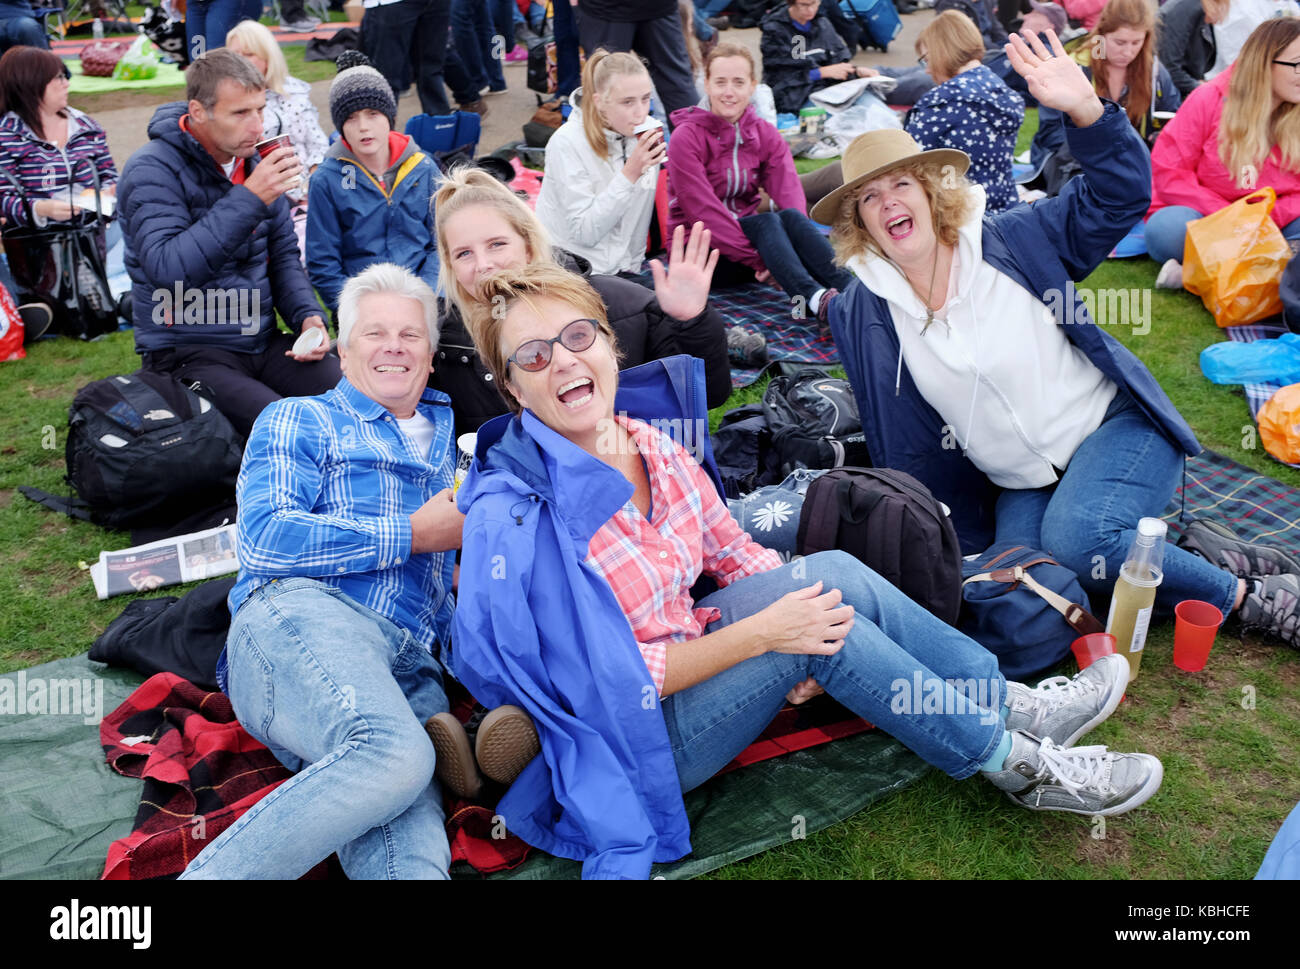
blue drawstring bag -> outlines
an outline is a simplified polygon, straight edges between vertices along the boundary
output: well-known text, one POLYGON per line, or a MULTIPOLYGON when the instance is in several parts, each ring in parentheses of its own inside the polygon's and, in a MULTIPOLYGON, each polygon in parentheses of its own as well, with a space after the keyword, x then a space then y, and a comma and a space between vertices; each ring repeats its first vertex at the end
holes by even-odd
POLYGON ((1225 342, 1212 345, 1200 353, 1200 364, 1203 374, 1212 382, 1218 384, 1233 384, 1256 383, 1287 385, 1300 382, 1300 334, 1286 333, 1274 339, 1257 340, 1249 343, 1225 342))

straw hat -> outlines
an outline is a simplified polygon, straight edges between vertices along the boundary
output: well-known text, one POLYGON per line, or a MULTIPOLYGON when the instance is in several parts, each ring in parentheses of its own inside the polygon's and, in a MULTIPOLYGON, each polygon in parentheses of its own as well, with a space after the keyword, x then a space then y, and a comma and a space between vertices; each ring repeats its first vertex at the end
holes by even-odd
POLYGON ((970 157, 962 150, 942 148, 923 151, 914 139, 902 129, 879 129, 861 135, 854 139, 844 153, 841 165, 845 184, 827 195, 814 206, 810 214, 813 220, 824 225, 831 225, 838 214, 842 197, 883 173, 907 163, 933 161, 943 165, 952 165, 959 174, 964 174, 970 165, 970 157))

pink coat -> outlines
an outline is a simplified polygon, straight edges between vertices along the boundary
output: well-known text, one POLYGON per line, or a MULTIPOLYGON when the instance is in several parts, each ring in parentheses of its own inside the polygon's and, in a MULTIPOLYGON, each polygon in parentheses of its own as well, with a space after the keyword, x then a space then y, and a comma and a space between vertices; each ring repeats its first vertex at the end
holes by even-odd
POLYGON ((1161 208, 1174 205, 1187 206, 1208 215, 1264 186, 1272 187, 1278 198, 1270 216, 1280 228, 1300 217, 1300 173, 1282 168, 1280 149, 1275 145, 1260 169, 1256 185, 1250 190, 1238 187, 1218 155, 1218 129, 1231 73, 1230 69, 1192 92, 1158 136, 1152 153, 1153 181, 1152 201, 1147 217, 1161 208))
POLYGON ((1067 13, 1069 19, 1081 22, 1086 29, 1091 30, 1095 27, 1108 0, 1061 0, 1061 4, 1067 13))
POLYGON ((806 200, 789 147, 775 127, 759 118, 751 104, 734 126, 704 108, 692 107, 672 112, 674 127, 668 149, 669 233, 678 225, 690 226, 700 220, 712 233, 712 243, 725 257, 758 270, 766 268, 739 225, 738 218, 756 213, 759 206, 759 189, 764 189, 780 209, 793 208, 806 214, 806 200))

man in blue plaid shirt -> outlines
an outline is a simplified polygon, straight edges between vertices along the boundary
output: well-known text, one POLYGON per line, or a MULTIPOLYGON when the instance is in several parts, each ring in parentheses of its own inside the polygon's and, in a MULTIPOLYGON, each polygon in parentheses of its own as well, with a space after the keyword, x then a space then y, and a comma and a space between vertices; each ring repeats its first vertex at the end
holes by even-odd
POLYGON ((453 420, 447 395, 426 388, 438 336, 436 299, 428 286, 403 267, 379 263, 347 282, 339 301, 339 350, 344 379, 321 396, 280 399, 260 413, 248 441, 238 482, 240 574, 228 600, 234 621, 216 673, 242 725, 297 774, 256 804, 200 853, 183 874, 184 878, 296 878, 334 852, 350 878, 445 878, 450 860, 440 788, 434 780, 435 753, 423 724, 448 708, 439 653, 449 634, 454 550, 460 546, 463 518, 452 499, 453 420))

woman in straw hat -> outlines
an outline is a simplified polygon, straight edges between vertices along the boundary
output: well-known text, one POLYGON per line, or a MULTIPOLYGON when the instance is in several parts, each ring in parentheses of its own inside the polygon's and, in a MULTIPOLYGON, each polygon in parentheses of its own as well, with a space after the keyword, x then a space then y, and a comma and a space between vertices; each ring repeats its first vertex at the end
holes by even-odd
MULTIPOLYGON (((963 178, 969 158, 952 148, 923 151, 902 131, 877 131, 856 138, 842 159, 846 184, 818 203, 812 217, 831 224, 837 257, 858 279, 831 304, 829 324, 861 411, 872 461, 913 474, 950 507, 965 554, 1012 542, 1046 550, 1075 573, 1092 597, 1108 598, 1140 518, 1160 515, 1174 493, 1186 456, 1201 451, 1193 433, 1143 363, 1092 319, 1076 288, 1142 215, 1150 199, 1151 171, 1147 149, 1118 104, 1100 101, 1088 80, 1050 32, 1051 53, 1037 37, 1012 36, 1006 53, 1036 99, 1067 116, 1067 144, 1084 169, 1058 196, 984 218, 982 198, 963 178)), ((1169 545, 1156 606, 1169 610, 1183 599, 1208 600, 1227 614, 1239 608, 1242 622, 1296 641, 1300 580, 1274 551, 1221 538, 1203 548, 1206 558, 1169 545)), ((1098 301, 1099 321, 1147 333, 1151 321, 1135 293, 1098 301)))

